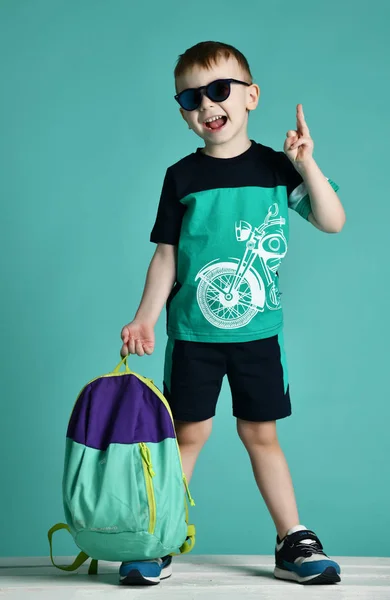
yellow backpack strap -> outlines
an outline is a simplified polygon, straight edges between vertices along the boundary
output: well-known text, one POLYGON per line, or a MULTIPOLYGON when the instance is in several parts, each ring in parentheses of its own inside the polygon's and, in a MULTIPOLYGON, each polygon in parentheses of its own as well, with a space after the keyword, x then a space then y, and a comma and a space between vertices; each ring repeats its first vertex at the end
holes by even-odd
MULTIPOLYGON (((65 529, 70 533, 70 529, 68 525, 63 523, 58 523, 51 528, 48 532, 48 536, 50 551, 50 556, 52 564, 57 568, 66 571, 70 572, 76 570, 90 558, 86 553, 82 552, 79 553, 74 562, 70 565, 62 566, 55 563, 53 558, 52 543, 52 538, 54 533, 60 530, 65 529)), ((97 561, 92 559, 88 572, 90 575, 97 574, 97 561)))
POLYGON ((171 553, 171 556, 176 556, 188 553, 192 551, 195 545, 196 537, 196 529, 194 525, 188 524, 189 516, 188 509, 188 505, 185 497, 184 501, 185 507, 185 511, 187 527, 187 535, 186 539, 180 548, 179 553, 171 553))
POLYGON ((189 525, 189 511, 187 502, 186 497, 184 497, 185 513, 185 517, 187 525, 187 535, 186 539, 183 544, 180 548, 180 554, 184 554, 188 553, 192 551, 195 545, 196 537, 196 529, 194 525, 189 525))
POLYGON ((188 553, 192 551, 195 545, 196 537, 196 533, 195 526, 193 525, 188 525, 187 536, 187 537, 184 543, 181 547, 180 550, 180 554, 184 554, 188 553))
POLYGON ((89 575, 97 575, 98 573, 98 561, 95 559, 93 559, 90 564, 90 566, 88 572, 89 575))

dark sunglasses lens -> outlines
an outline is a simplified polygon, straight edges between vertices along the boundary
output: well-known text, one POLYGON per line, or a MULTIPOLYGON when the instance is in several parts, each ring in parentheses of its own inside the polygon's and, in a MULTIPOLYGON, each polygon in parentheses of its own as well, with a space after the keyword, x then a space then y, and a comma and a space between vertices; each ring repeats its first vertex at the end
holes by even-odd
POLYGON ((197 90, 187 90, 179 95, 179 100, 180 104, 184 110, 190 111, 196 109, 199 105, 201 101, 201 93, 197 90))
POLYGON ((216 102, 221 102, 227 99, 230 93, 230 82, 222 81, 216 81, 212 83, 208 86, 208 92, 212 100, 216 102))

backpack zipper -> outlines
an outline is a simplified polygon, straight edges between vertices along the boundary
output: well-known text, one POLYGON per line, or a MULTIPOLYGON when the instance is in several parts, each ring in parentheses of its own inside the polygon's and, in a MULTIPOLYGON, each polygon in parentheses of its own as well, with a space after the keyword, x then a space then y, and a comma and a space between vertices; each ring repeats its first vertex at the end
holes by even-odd
POLYGON ((173 417, 170 406, 160 390, 154 383, 154 381, 143 376, 138 374, 133 373, 138 379, 144 382, 147 386, 153 390, 163 403, 169 415, 172 422, 173 429, 175 432, 175 439, 181 468, 183 481, 190 506, 196 506, 195 502, 191 495, 188 482, 183 468, 180 448, 177 439, 175 426, 173 417))
POLYGON ((153 484, 152 478, 156 475, 153 469, 150 450, 145 443, 139 443, 145 479, 149 510, 150 516, 148 533, 152 534, 154 533, 156 524, 156 503, 153 484))

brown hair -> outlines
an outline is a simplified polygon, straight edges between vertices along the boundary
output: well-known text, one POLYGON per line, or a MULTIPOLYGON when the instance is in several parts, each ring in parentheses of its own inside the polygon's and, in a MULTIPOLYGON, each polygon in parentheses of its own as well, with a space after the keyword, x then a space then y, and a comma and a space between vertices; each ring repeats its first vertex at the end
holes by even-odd
POLYGON ((247 75, 252 83, 253 79, 247 59, 241 52, 231 45, 212 41, 201 42, 193 46, 180 55, 175 68, 174 73, 175 81, 188 70, 195 66, 202 67, 208 69, 221 58, 227 59, 231 57, 235 58, 240 66, 247 75))

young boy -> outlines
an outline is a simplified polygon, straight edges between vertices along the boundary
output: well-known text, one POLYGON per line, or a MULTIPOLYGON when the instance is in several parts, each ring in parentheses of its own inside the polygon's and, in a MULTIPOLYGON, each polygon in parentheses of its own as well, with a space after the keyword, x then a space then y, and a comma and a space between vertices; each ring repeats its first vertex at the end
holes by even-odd
MULTIPOLYGON (((133 321, 122 329, 122 354, 151 354, 154 349, 154 327, 163 308, 167 304, 167 342, 164 377, 164 393, 172 409, 186 477, 190 480, 199 454, 210 434, 223 378, 227 374, 231 390, 238 433, 249 454, 255 479, 277 529, 275 577, 302 583, 331 583, 340 581, 340 566, 327 557, 317 536, 300 523, 289 469, 277 438, 276 421, 292 414, 283 342, 283 319, 280 301, 278 269, 287 251, 289 234, 288 208, 296 211, 318 229, 330 233, 340 232, 345 222, 344 211, 336 193, 338 186, 324 176, 313 158, 313 144, 301 105, 297 106, 297 129, 288 131, 282 153, 248 139, 247 129, 249 112, 257 108, 260 90, 253 82, 247 59, 231 45, 205 41, 189 49, 180 57, 175 70, 176 98, 184 121, 204 142, 204 146, 170 167, 166 173, 156 220, 150 239, 158 246, 150 265, 141 303, 133 321)), ((123 584, 154 584, 171 575, 171 557, 157 557, 154 561, 121 564, 120 579, 123 584)))

